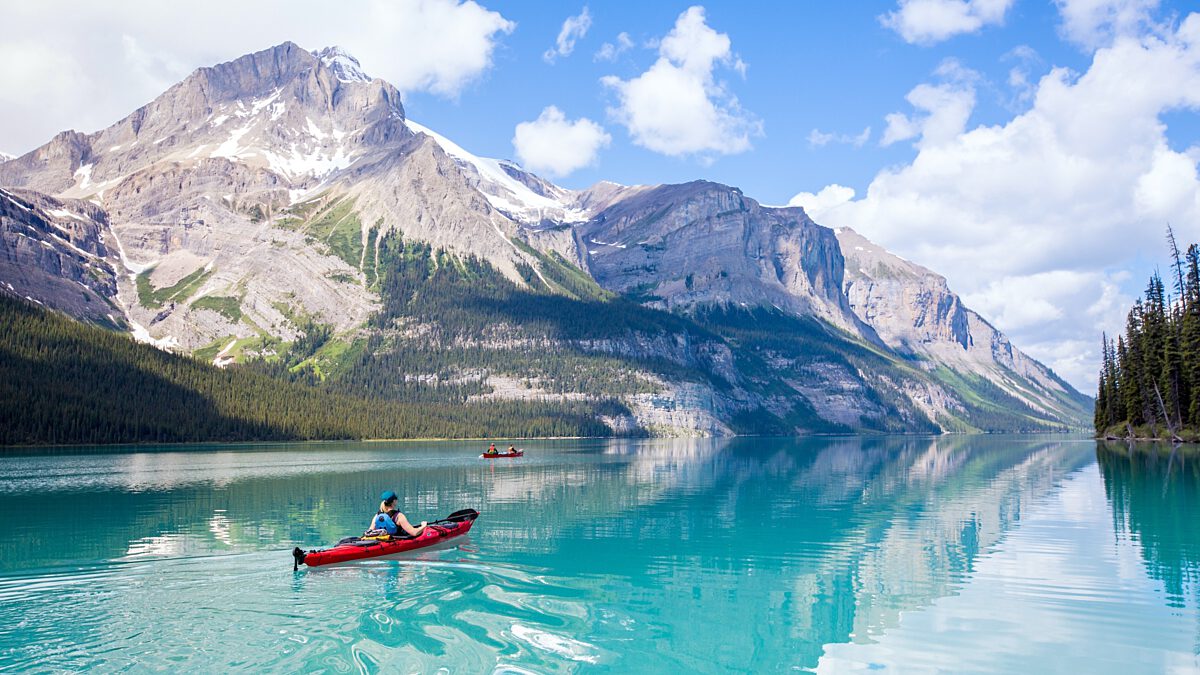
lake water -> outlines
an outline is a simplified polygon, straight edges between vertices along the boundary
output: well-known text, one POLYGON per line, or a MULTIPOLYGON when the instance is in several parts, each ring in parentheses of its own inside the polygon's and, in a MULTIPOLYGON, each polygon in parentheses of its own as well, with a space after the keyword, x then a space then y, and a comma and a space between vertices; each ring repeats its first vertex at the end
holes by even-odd
POLYGON ((470 443, 396 443, 178 447, 136 452, 80 449, 0 457, 0 671, 119 670, 370 672, 705 672, 1200 673, 1200 455, 1155 448, 1134 451, 1069 437, 973 437, 526 442, 524 459, 487 461, 470 443), (384 489, 396 489, 410 518, 432 520, 468 506, 483 513, 469 536, 442 550, 292 572, 291 547, 317 548, 364 529, 384 489))

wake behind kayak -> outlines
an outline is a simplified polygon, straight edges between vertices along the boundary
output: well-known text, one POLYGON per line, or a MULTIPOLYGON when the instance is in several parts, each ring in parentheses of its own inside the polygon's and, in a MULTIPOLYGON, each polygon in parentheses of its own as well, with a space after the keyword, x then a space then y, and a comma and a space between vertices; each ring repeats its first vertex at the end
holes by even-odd
POLYGON ((385 556, 428 547, 465 534, 470 530, 479 513, 473 509, 465 509, 454 513, 444 519, 430 523, 422 533, 415 537, 390 535, 378 537, 350 537, 327 549, 304 551, 298 547, 293 549, 294 571, 302 564, 312 567, 356 560, 385 556))

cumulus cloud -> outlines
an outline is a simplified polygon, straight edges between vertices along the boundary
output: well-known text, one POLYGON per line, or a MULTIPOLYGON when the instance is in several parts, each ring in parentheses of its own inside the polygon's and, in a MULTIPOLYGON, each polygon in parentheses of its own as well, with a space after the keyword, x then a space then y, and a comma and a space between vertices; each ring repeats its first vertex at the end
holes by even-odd
POLYGON ((910 91, 906 99, 917 112, 910 115, 897 112, 889 114, 884 118, 887 123, 880 145, 887 146, 900 141, 919 138, 918 146, 930 146, 954 139, 963 131, 975 104, 975 92, 973 87, 953 84, 934 85, 922 84, 910 91))
POLYGON ((852 135, 827 132, 823 132, 815 128, 809 133, 808 140, 811 147, 823 147, 832 143, 851 145, 855 147, 862 147, 870 139, 872 128, 868 125, 860 133, 852 135))
POLYGON ((633 41, 627 32, 620 32, 613 43, 606 42, 598 49, 593 58, 596 61, 615 61, 619 56, 633 47, 633 41))
POLYGON ((898 9, 879 17, 884 26, 894 31, 910 44, 932 45, 960 34, 977 32, 985 26, 1002 23, 1008 10, 1013 5, 1013 0, 900 0, 898 9))
POLYGON ((1036 92, 1036 86, 1032 79, 1033 69, 1042 65, 1042 60, 1039 54, 1031 47, 1027 45, 1019 45, 1008 52, 1002 57, 1002 61, 1015 62, 1014 66, 1010 68, 1007 83, 1012 91, 1012 99, 1008 104, 1009 109, 1016 109, 1028 105, 1036 92))
POLYGON ((564 176, 578 169, 594 163, 600 150, 610 144, 612 138, 600 125, 585 117, 569 122, 561 110, 554 106, 544 108, 536 120, 517 124, 512 142, 518 157, 526 168, 536 172, 542 172, 554 177, 564 176))
POLYGON ((957 92, 936 91, 943 85, 918 85, 908 97, 916 112, 905 116, 910 126, 892 133, 917 139, 917 156, 908 164, 884 169, 874 178, 863 197, 825 208, 820 221, 829 226, 849 226, 894 251, 945 274, 957 290, 1033 356, 1043 359, 1087 392, 1094 381, 1099 331, 1118 331, 1129 299, 1120 292, 1125 271, 1164 257, 1163 232, 1170 221, 1183 241, 1200 241, 1200 148, 1174 149, 1167 140, 1164 112, 1200 110, 1200 14, 1191 14, 1171 33, 1119 38, 1094 53, 1090 67, 1082 75, 1056 67, 1038 81, 1030 108, 1003 124, 965 129, 970 82, 949 83, 957 92))
POLYGON ((714 71, 720 65, 744 73, 745 65, 732 51, 730 37, 707 26, 704 7, 694 6, 680 14, 672 31, 658 43, 659 58, 649 69, 637 77, 627 80, 610 75, 601 81, 616 93, 619 103, 609 111, 614 120, 626 127, 635 144, 668 156, 697 155, 709 160, 715 154, 735 154, 750 149, 750 137, 761 133, 761 124, 750 114, 741 108, 736 98, 715 78, 714 71))
POLYGON ((1135 35, 1146 26, 1152 24, 1151 14, 1159 6, 1159 0, 1055 0, 1062 20, 1060 29, 1064 37, 1084 48, 1094 49, 1109 43, 1116 37, 1135 35))
POLYGON ((816 193, 804 192, 798 193, 789 200, 787 206, 803 208, 811 219, 820 220, 825 213, 852 200, 856 194, 854 189, 836 184, 832 184, 825 187, 816 193))
POLYGON ((310 50, 338 43, 352 52, 371 75, 385 78, 406 93, 422 91, 453 98, 490 68, 498 41, 516 27, 513 22, 471 0, 365 0, 337 13, 318 0, 266 0, 250 3, 233 0, 215 0, 201 4, 137 0, 78 3, 67 0, 46 0, 34 3, 4 3, 5 39, 0 42, 0 57, 6 65, 0 72, 0 104, 5 107, 4 125, 0 125, 0 147, 24 151, 39 145, 66 127, 89 131, 105 127, 153 98, 198 67, 215 64, 292 39, 310 50), (163 26, 186 26, 187 30, 163 30, 163 26))
POLYGON ((935 73, 942 81, 938 84, 921 84, 909 92, 906 99, 915 110, 911 115, 898 112, 888 114, 885 118, 887 125, 879 145, 886 146, 902 141, 919 138, 918 146, 929 146, 951 139, 962 133, 975 106, 975 83, 980 79, 976 72, 966 68, 955 59, 947 59, 940 64, 935 73))
POLYGON ((542 58, 549 63, 554 63, 559 56, 569 56, 573 51, 577 41, 585 37, 592 23, 588 8, 585 5, 580 14, 569 17, 565 20, 557 37, 555 46, 544 53, 542 58))

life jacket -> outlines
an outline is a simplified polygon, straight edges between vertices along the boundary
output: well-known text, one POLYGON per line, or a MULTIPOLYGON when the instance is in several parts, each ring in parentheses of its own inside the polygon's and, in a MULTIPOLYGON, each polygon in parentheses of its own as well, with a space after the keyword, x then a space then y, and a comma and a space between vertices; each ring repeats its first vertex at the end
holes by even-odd
POLYGON ((388 512, 382 512, 377 513, 372 522, 371 526, 371 530, 382 530, 390 534, 395 534, 400 530, 393 519, 397 511, 393 510, 388 512))

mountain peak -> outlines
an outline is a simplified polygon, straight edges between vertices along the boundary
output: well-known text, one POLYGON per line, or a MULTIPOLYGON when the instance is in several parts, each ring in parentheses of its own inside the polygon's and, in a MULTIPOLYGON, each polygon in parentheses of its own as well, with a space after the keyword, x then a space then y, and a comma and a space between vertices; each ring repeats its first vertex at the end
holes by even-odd
POLYGON ((342 47, 334 45, 318 51, 314 51, 313 55, 320 59, 323 64, 331 70, 337 79, 344 82, 371 82, 373 78, 365 73, 361 68, 360 61, 342 47))

